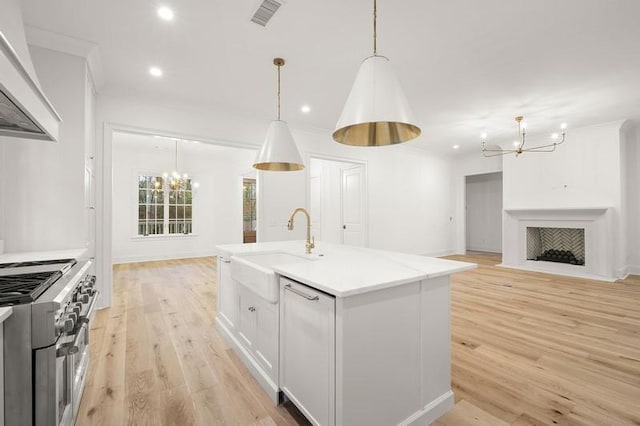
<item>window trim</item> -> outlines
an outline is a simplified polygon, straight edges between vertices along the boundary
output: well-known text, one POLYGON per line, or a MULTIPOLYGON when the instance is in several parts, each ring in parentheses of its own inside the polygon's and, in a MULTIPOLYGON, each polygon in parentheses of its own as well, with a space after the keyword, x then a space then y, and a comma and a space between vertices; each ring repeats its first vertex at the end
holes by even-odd
MULTIPOLYGON (((188 234, 180 233, 170 233, 142 235, 138 233, 139 220, 138 218, 140 202, 139 201, 139 180, 140 176, 146 176, 163 177, 163 172, 139 169, 133 171, 132 182, 133 189, 132 217, 134 218, 132 226, 132 239, 137 240, 150 240, 175 239, 195 237, 200 236, 195 231, 195 217, 196 209, 194 201, 195 199, 195 191, 193 186, 191 190, 192 194, 191 211, 191 226, 192 232, 188 234)), ((169 191, 166 187, 164 190, 165 194, 163 202, 163 231, 169 231, 169 191)), ((187 172, 192 183, 197 181, 197 177, 187 172)))

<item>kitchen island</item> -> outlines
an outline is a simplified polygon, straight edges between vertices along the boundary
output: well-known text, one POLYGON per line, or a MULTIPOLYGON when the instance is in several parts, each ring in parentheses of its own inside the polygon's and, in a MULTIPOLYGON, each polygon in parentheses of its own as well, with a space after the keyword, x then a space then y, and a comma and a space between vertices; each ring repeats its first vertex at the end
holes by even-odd
POLYGON ((274 402, 290 399, 312 423, 324 425, 358 425, 429 424, 453 406, 454 400, 450 384, 450 274, 475 268, 476 264, 318 242, 313 254, 304 254, 304 242, 294 241, 219 246, 217 327, 274 402))

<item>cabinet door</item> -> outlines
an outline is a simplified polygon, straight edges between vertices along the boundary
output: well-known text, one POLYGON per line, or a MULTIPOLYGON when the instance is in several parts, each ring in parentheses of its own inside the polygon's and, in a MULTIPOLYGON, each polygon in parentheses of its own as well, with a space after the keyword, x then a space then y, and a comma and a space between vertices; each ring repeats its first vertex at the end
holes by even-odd
POLYGON ((217 302, 218 317, 222 319, 227 327, 232 331, 235 329, 238 319, 238 306, 239 304, 236 284, 232 279, 230 273, 230 265, 229 261, 219 257, 217 266, 218 270, 217 277, 218 281, 217 294, 217 302))
POLYGON ((257 328, 257 317, 256 296, 249 290, 241 286, 238 286, 239 307, 238 326, 238 335, 242 344, 244 345, 249 352, 255 353, 256 336, 257 328))
POLYGON ((267 374, 276 384, 278 380, 278 322, 279 316, 278 305, 270 303, 258 297, 256 299, 256 341, 255 354, 257 359, 267 374))
POLYGON ((299 408, 312 423, 320 425, 335 425, 335 298, 301 284, 282 277, 280 282, 281 290, 280 330, 281 334, 280 359, 280 387, 291 401, 299 408))

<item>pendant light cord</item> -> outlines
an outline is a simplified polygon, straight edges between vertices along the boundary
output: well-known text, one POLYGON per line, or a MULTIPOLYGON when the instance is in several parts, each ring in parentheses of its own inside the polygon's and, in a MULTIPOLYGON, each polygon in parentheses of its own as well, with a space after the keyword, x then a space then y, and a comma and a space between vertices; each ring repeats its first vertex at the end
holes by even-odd
POLYGON ((280 73, 281 65, 277 65, 277 120, 280 121, 280 98, 281 86, 280 73))
POLYGON ((377 56, 377 0, 374 0, 373 15, 373 56, 377 56))

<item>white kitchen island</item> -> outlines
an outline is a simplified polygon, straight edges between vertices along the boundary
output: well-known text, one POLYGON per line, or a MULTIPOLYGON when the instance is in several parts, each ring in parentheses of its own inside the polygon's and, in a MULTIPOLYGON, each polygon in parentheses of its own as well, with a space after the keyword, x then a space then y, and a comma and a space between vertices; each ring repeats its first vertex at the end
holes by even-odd
POLYGON ((383 251, 329 244, 319 242, 311 255, 304 254, 304 241, 219 246, 217 327, 275 403, 289 398, 312 423, 324 425, 362 425, 429 424, 454 405, 450 382, 450 274, 475 268, 475 264, 383 251))

